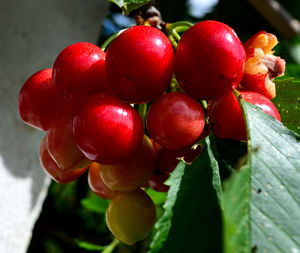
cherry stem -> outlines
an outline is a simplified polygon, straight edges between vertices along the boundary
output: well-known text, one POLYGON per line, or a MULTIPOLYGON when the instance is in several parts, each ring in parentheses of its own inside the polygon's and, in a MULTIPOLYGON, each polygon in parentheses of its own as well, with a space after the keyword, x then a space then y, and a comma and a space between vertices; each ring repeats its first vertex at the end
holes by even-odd
POLYGON ((179 85, 175 77, 175 75, 173 75, 172 80, 170 86, 170 91, 173 92, 178 92, 180 88, 179 89, 179 85))
POLYGON ((182 37, 178 34, 181 33, 182 33, 189 29, 194 24, 184 21, 180 21, 178 22, 172 23, 168 23, 166 26, 166 34, 167 34, 170 41, 174 48, 176 49, 181 38, 182 37))
POLYGON ((147 103, 144 104, 139 104, 138 107, 138 112, 141 117, 143 121, 145 127, 145 121, 147 113, 147 103))
POLYGON ((106 51, 107 48, 111 42, 123 32, 127 29, 123 29, 121 30, 107 38, 103 43, 101 46, 101 49, 104 51, 106 51))
POLYGON ((173 35, 171 33, 168 37, 171 43, 175 49, 177 48, 178 44, 176 40, 175 40, 173 35))
POLYGON ((176 30, 177 29, 173 29, 172 32, 172 34, 176 39, 178 42, 181 38, 181 37, 176 30))
MULTIPOLYGON (((184 28, 186 30, 193 26, 193 24, 189 22, 185 21, 177 21, 179 22, 169 23, 166 25, 167 34, 171 33, 172 30, 175 29, 179 27, 184 28)), ((177 32, 179 32, 178 30, 177 32)))
POLYGON ((207 101, 203 100, 201 100, 201 103, 204 109, 207 109, 208 103, 207 105, 207 101))
POLYGON ((110 244, 106 246, 104 250, 103 249, 102 253, 109 253, 113 252, 113 251, 120 242, 119 240, 115 238, 110 244))

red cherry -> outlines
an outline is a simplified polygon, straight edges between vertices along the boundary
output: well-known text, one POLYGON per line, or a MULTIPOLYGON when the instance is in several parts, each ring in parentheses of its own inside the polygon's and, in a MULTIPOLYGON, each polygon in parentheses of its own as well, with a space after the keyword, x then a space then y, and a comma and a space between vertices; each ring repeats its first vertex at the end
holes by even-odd
POLYGON ((103 164, 114 164, 123 161, 134 153, 140 145, 142 141, 144 131, 142 119, 134 108, 113 96, 105 94, 96 94, 91 96, 83 103, 73 121, 73 132, 76 144, 88 159, 103 164))
POLYGON ((62 119, 57 125, 49 129, 46 136, 47 142, 47 148, 49 153, 53 159, 62 170, 66 170, 87 167, 91 162, 84 156, 75 143, 72 130, 73 126, 73 114, 70 114, 62 119))
POLYGON ((71 110, 71 107, 65 102, 63 98, 57 91, 53 85, 52 80, 52 69, 45 69, 37 72, 30 77, 24 84, 20 91, 19 96, 19 112, 21 117, 24 122, 33 127, 39 130, 44 130, 46 131, 59 122, 60 118, 71 110))
POLYGON ((205 115, 201 104, 187 94, 176 92, 170 92, 161 97, 150 106, 147 116, 147 129, 152 138, 163 147, 170 149, 179 149, 194 144, 200 136, 205 124, 205 115))
MULTIPOLYGON (((229 138, 237 140, 246 140, 246 133, 244 119, 237 99, 233 93, 228 93, 227 95, 218 100, 214 102, 210 102, 208 109, 208 115, 213 125, 213 129, 216 135, 220 138, 229 138)), ((247 91, 240 91, 240 94, 246 101, 259 107, 265 112, 274 117, 278 120, 281 121, 279 113, 274 104, 267 98, 259 93, 247 91)))
POLYGON ((161 95, 166 91, 170 84, 172 78, 174 57, 173 49, 171 44, 167 37, 158 29, 148 26, 135 26, 126 30, 113 41, 108 48, 107 52, 106 65, 107 76, 111 86, 114 91, 121 99, 131 103, 144 103, 155 99, 161 95))
POLYGON ((189 147, 184 148, 177 150, 173 150, 162 148, 160 148, 157 152, 156 164, 154 173, 148 181, 149 186, 156 191, 160 192, 164 192, 168 191, 169 187, 163 183, 169 178, 170 174, 176 167, 181 159, 187 163, 191 163, 200 155, 201 151, 201 145, 197 145, 196 149, 189 147))
POLYGON ((87 96, 97 92, 102 92, 111 94, 112 92, 106 80, 105 67, 105 53, 97 46, 93 44, 85 42, 80 42, 68 46, 59 54, 54 63, 53 70, 53 81, 55 86, 64 97, 73 105, 79 105, 87 96))
POLYGON ((237 87, 242 77, 245 63, 245 50, 240 40, 232 28, 220 22, 214 21, 204 21, 195 25, 185 32, 181 38, 178 45, 175 56, 175 74, 179 83, 186 92, 197 98, 206 100, 217 99, 233 88, 237 87))
POLYGON ((50 155, 47 149, 46 142, 46 138, 44 138, 41 144, 40 149, 40 159, 41 165, 44 170, 52 179, 58 183, 64 184, 73 181, 79 177, 83 174, 84 174, 88 167, 76 169, 68 170, 62 170, 55 162, 50 155))
POLYGON ((157 174, 153 174, 151 178, 148 180, 147 184, 154 190, 158 192, 167 192, 169 190, 169 186, 163 183, 169 178, 169 174, 163 173, 159 173, 156 175, 157 174))

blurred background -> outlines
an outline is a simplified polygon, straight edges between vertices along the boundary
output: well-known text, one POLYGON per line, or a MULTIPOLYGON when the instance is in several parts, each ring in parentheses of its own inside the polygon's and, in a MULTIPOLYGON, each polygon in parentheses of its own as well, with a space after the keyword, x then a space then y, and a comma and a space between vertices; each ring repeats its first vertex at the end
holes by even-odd
MULTIPOLYGON (((131 26, 135 23, 134 17, 123 16, 119 8, 114 4, 108 4, 107 0, 67 1, 36 1, 25 1, 24 7, 20 7, 20 1, 13 0, 9 5, 0 0, 0 31, 10 31, 9 36, 0 40, 3 54, 9 47, 12 56, 0 59, 0 80, 7 80, 7 86, 0 85, 2 126, 0 144, 2 163, 0 174, 10 178, 11 182, 7 189, 7 178, 0 181, 1 193, 9 199, 4 203, 0 203, 0 210, 8 213, 6 221, 11 224, 22 208, 29 201, 33 202, 23 214, 23 220, 34 212, 31 219, 31 223, 27 226, 27 240, 19 251, 7 251, 8 247, 1 246, 8 237, 17 236, 16 241, 21 240, 19 231, 8 234, 4 229, 6 224, 0 218, 0 252, 8 253, 23 252, 31 253, 42 252, 48 253, 79 252, 146 252, 149 240, 138 243, 132 247, 120 244, 114 250, 115 243, 105 224, 105 212, 108 202, 99 198, 90 191, 87 184, 87 175, 83 176, 76 181, 66 185, 61 185, 51 182, 49 187, 49 178, 43 174, 38 163, 38 148, 43 134, 34 132, 19 121, 17 109, 17 95, 20 88, 29 75, 37 70, 51 65, 60 50, 69 44, 80 41, 90 41, 100 45, 109 36, 123 28, 131 26), (29 200, 19 197, 24 203, 17 199, 13 203, 14 193, 13 184, 21 184, 29 178, 32 183, 29 187, 28 194, 31 194, 29 200), (27 21, 27 25, 16 18, 15 8, 27 21), (15 148, 22 139, 27 139, 19 147, 15 148), (7 197, 6 192, 12 189, 11 197, 7 197), (6 151, 8 145, 12 146, 11 152, 6 151), (12 162, 16 157, 22 157, 16 162, 12 162), (5 120, 13 114, 12 120, 5 120), (12 133, 6 137, 7 131, 12 133), (14 182, 11 178, 18 178, 14 182), (107 249, 106 245, 113 246, 107 249), (13 64, 9 63, 12 58, 13 64), (32 227, 33 232, 30 240, 32 227)), ((257 32, 263 30, 275 34, 280 42, 276 47, 275 55, 279 55, 287 61, 286 77, 294 77, 300 81, 300 24, 300 0, 294 0, 186 0, 161 0, 157 2, 164 21, 169 22, 184 20, 195 23, 204 20, 211 19, 221 21, 232 27, 243 42, 257 32)), ((158 215, 162 213, 161 206, 165 199, 165 193, 148 192, 158 206, 158 215)), ((22 219, 17 223, 12 223, 16 226, 23 226, 22 219)))

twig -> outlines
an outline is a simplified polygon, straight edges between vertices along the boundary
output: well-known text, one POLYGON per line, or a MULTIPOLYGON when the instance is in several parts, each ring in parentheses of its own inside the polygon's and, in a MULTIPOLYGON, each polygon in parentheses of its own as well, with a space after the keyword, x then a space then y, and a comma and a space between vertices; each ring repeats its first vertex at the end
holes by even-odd
POLYGON ((272 25, 283 37, 288 38, 292 38, 300 32, 300 22, 295 18, 275 0, 248 0, 249 3, 272 25))

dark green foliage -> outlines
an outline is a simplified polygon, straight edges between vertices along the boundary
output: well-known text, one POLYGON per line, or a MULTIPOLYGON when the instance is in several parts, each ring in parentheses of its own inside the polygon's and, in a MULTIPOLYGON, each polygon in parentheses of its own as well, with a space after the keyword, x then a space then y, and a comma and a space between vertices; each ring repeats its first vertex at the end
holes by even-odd
POLYGON ((202 153, 198 159, 191 165, 187 165, 182 162, 179 164, 169 180, 171 187, 168 194, 167 200, 164 206, 165 212, 158 222, 155 227, 157 231, 151 245, 150 253, 159 252, 173 252, 221 252, 222 248, 222 241, 221 236, 222 232, 221 215, 221 210, 219 200, 221 193, 221 187, 218 172, 218 166, 210 148, 210 140, 208 137, 204 144, 202 153))
MULTIPOLYGON (((276 81, 277 96, 273 99, 273 103, 275 104, 281 116, 283 124, 290 129, 296 132, 300 133, 300 82, 291 78, 289 79, 284 79, 276 81)), ((295 67, 290 69, 296 74, 299 69, 295 67)))
POLYGON ((247 117, 250 140, 248 144, 248 154, 245 165, 244 163, 226 183, 224 195, 224 213, 225 231, 224 235, 226 252, 250 252, 251 248, 257 252, 296 252, 300 247, 299 233, 300 219, 300 213, 299 209, 300 201, 299 187, 300 183, 300 149, 299 136, 295 133, 285 128, 282 124, 272 117, 264 113, 259 109, 250 104, 245 102, 244 107, 247 117))

